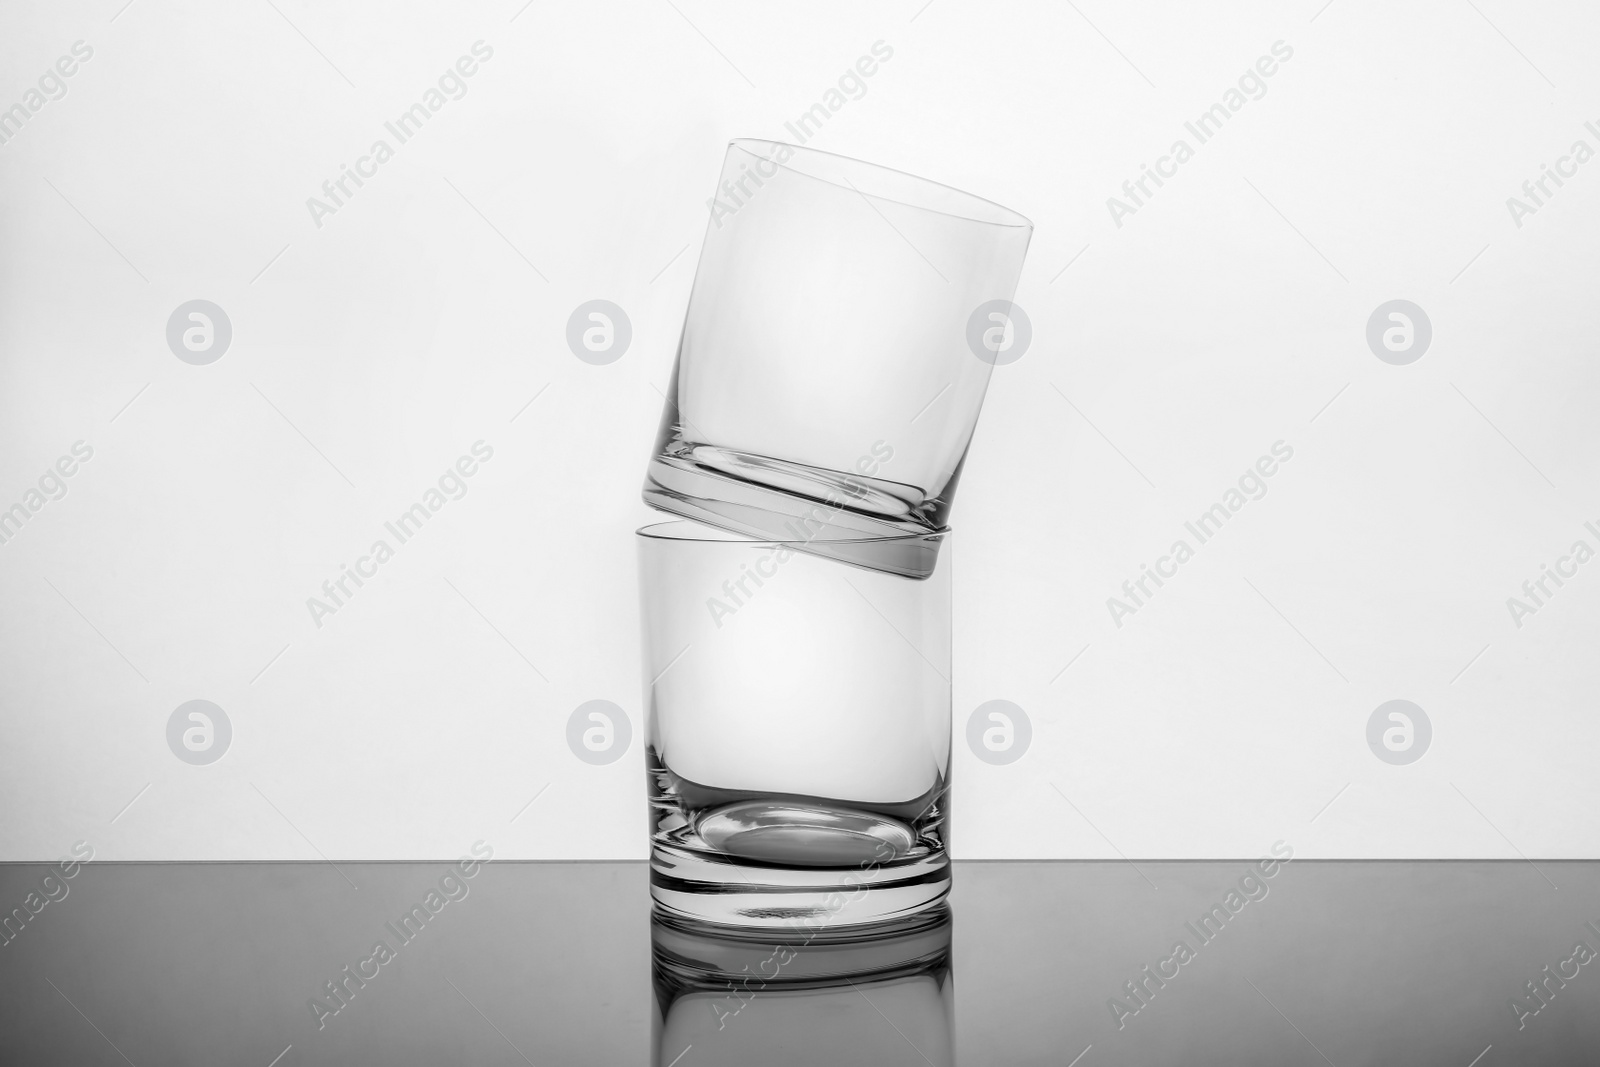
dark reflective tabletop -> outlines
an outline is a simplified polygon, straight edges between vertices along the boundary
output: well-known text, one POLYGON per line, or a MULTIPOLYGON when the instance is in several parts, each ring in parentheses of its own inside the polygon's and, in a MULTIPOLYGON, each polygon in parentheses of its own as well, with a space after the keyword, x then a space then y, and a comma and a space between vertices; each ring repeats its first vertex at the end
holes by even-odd
POLYGON ((0 866, 0 1063, 95 1065, 505 1064, 562 1065, 862 1064, 1243 1065, 1576 1065, 1600 1063, 1600 862, 1289 862, 1238 860, 1195 862, 957 862, 950 912, 857 938, 827 928, 743 937, 652 922, 644 863, 85 864, 0 866))

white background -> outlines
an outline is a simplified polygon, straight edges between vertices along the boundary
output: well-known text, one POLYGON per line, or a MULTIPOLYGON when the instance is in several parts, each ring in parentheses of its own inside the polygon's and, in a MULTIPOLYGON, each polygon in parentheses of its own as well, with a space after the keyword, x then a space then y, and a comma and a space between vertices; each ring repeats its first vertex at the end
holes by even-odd
POLYGON ((641 857, 645 833, 633 529, 651 517, 638 496, 725 142, 736 135, 777 138, 880 39, 895 55, 810 143, 966 188, 1022 212, 1037 226, 1017 300, 1034 323, 1030 351, 996 373, 957 500, 955 853, 959 856, 1255 856, 1283 837, 1303 856, 1596 856, 1600 563, 1592 563, 1517 629, 1505 601, 1600 519, 1596 276, 1600 162, 1590 162, 1519 229, 1505 203, 1600 118, 1600 15, 1578 3, 1263 4, 929 3, 753 5, 687 0, 603 4, 229 2, 9 3, 0 14, 0 107, 16 102, 79 39, 95 54, 0 152, 0 508, 12 505, 80 438, 95 455, 0 551, 0 859, 51 859, 82 838, 111 859, 443 858, 484 837, 502 857, 641 857), (495 457, 345 608, 316 628, 304 603, 481 438, 495 457), (1280 438, 1295 457, 1142 611, 1115 627, 1105 603, 1280 438), (306 202, 481 38, 494 58, 336 214, 314 226, 306 202), (1281 39, 1294 56, 1144 207, 1116 227, 1105 203, 1281 39), (618 763, 590 767, 567 749, 566 717, 589 699, 615 700, 634 720, 634 744, 618 763), (971 709, 1000 697, 1027 709, 1033 746, 1007 767, 980 763, 961 741, 971 709), (1368 315, 1395 297, 1417 302, 1433 322, 1432 347, 1408 367, 1381 363, 1364 340, 1368 315), (1395 697, 1416 701, 1434 724, 1430 750, 1408 767, 1382 763, 1365 742, 1372 709, 1395 697), (591 367, 565 347, 568 314, 596 297, 624 307, 635 335, 619 362, 591 367), (168 715, 195 697, 225 708, 234 738, 218 763, 190 767, 166 747, 168 715), (191 367, 166 347, 168 315, 196 297, 226 309, 234 339, 219 362, 191 367))

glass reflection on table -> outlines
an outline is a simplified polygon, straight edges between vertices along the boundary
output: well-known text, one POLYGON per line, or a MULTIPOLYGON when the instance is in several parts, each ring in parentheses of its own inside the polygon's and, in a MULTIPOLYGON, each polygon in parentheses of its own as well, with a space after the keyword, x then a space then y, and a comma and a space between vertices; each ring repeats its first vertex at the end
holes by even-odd
POLYGON ((900 1064, 954 1067, 951 919, 949 909, 942 907, 911 919, 847 929, 797 925, 787 929, 749 930, 686 923, 657 913, 652 920, 654 1002, 653 1067, 698 1067, 758 1063, 780 1067, 807 1065, 895 1067, 900 1064))

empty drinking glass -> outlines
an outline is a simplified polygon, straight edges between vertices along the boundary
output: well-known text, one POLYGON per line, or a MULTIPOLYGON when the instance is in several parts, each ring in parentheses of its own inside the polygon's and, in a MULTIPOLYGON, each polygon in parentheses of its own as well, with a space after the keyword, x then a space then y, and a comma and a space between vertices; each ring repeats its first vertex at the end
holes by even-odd
POLYGON ((805 541, 804 524, 821 521, 869 536, 924 533, 943 529, 993 365, 1012 333, 1011 304, 1032 228, 1027 218, 986 200, 918 177, 812 149, 747 138, 730 143, 700 259, 643 497, 654 507, 757 537, 805 541))
POLYGON ((764 926, 798 921, 847 926, 910 915, 938 904, 948 892, 947 803, 951 742, 950 553, 934 556, 948 532, 867 537, 839 527, 822 528, 807 542, 761 540, 679 519, 639 530, 653 898, 668 912, 718 924, 764 926), (910 579, 873 561, 926 559, 926 578, 910 579))

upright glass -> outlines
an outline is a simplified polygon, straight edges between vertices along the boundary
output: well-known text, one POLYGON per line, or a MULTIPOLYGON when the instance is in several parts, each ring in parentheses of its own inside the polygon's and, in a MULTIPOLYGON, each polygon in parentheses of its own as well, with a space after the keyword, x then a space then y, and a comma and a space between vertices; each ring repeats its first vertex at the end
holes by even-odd
POLYGON ((821 509, 829 522, 864 536, 925 533, 943 529, 993 365, 994 347, 985 340, 1008 316, 1032 227, 1022 215, 983 199, 921 178, 824 152, 767 141, 738 139, 729 145, 697 271, 643 497, 657 508, 756 537, 794 540, 821 509))
POLYGON ((653 898, 668 913, 716 924, 767 927, 795 922, 843 927, 909 916, 937 905, 948 893, 947 821, 951 734, 950 552, 937 552, 948 532, 866 537, 839 526, 822 526, 804 540, 762 540, 680 519, 646 527, 639 534, 653 898), (925 573, 919 580, 873 564, 885 559, 925 573))

